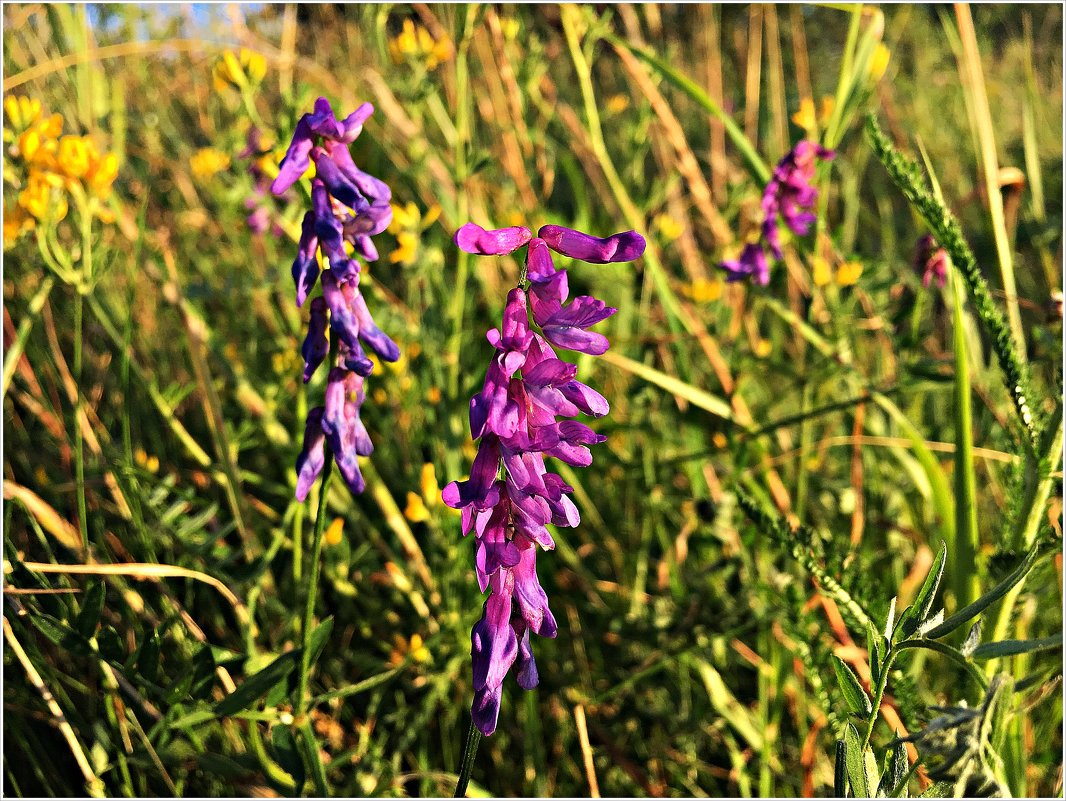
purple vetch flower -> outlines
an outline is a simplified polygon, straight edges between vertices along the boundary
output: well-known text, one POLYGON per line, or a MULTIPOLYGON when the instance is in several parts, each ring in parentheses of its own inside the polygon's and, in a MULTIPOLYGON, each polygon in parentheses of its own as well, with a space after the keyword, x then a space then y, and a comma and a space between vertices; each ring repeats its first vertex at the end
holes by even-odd
POLYGON ((262 159, 268 156, 270 148, 264 145, 261 132, 258 127, 252 125, 247 132, 245 148, 237 154, 238 158, 248 162, 247 171, 253 181, 252 194, 244 200, 244 206, 249 212, 246 221, 249 228, 256 235, 263 235, 269 230, 273 236, 279 237, 284 233, 279 224, 272 219, 276 208, 270 198, 271 181, 262 165, 262 159))
POLYGON ((464 251, 479 255, 505 255, 527 245, 524 274, 529 283, 509 291, 500 327, 489 330, 487 338, 494 350, 481 391, 470 400, 471 437, 480 440, 468 480, 448 483, 441 494, 446 504, 462 511, 462 532, 476 534, 475 570, 481 591, 489 590, 482 617, 471 633, 474 697, 471 714, 479 730, 487 736, 496 729, 504 679, 513 666, 519 686, 531 690, 539 679, 529 634, 555 638, 558 627, 536 573, 536 552, 556 547, 548 526, 576 527, 581 517, 569 495, 573 490, 557 474, 547 471, 545 456, 576 466, 588 466, 593 459, 589 446, 607 439, 574 418, 582 414, 600 418, 610 410, 605 397, 576 379, 577 366, 559 359, 553 346, 600 356, 609 346, 606 337, 589 329, 617 311, 595 298, 580 295, 569 302, 567 271, 554 267, 551 251, 592 263, 628 262, 642 255, 646 241, 632 230, 602 239, 556 225, 543 226, 535 237, 523 226, 488 231, 468 222, 455 235, 455 243, 464 251))
POLYGON ((795 236, 806 236, 817 218, 813 211, 818 194, 814 182, 818 160, 826 161, 835 158, 835 152, 809 140, 801 140, 777 165, 764 191, 761 203, 762 221, 759 241, 746 243, 738 257, 721 262, 718 266, 726 272, 728 283, 750 278, 762 286, 769 282, 769 265, 765 249, 777 260, 782 260, 779 224, 784 224, 795 236))
MULTIPOLYGON (((358 286, 362 267, 358 259, 375 260, 378 254, 371 238, 385 229, 391 220, 391 191, 385 183, 357 168, 348 149, 374 110, 367 102, 343 120, 338 120, 325 98, 319 98, 312 113, 305 114, 300 120, 271 189, 276 196, 284 193, 303 175, 313 161, 317 170, 311 182, 311 209, 304 215, 296 257, 292 266, 298 307, 305 303, 321 277, 323 292, 311 301, 308 332, 300 350, 304 360, 303 380, 306 384, 330 354, 331 339, 335 348, 329 367, 324 405, 308 413, 303 449, 297 460, 297 498, 302 502, 325 465, 328 451, 349 489, 358 495, 365 487, 357 459, 372 454, 373 446, 359 413, 365 398, 364 380, 374 368, 363 347, 367 346, 384 361, 396 362, 401 355, 397 344, 377 326, 358 286), (320 253, 327 266, 320 265, 320 253)), ((258 150, 258 132, 250 134, 246 152, 258 150)), ((263 225, 261 210, 256 208, 248 223, 263 225)))
POLYGON ((923 287, 928 288, 934 281, 938 287, 943 288, 946 282, 948 269, 948 256, 946 251, 940 247, 932 235, 926 234, 918 240, 914 265, 916 270, 922 277, 923 287))

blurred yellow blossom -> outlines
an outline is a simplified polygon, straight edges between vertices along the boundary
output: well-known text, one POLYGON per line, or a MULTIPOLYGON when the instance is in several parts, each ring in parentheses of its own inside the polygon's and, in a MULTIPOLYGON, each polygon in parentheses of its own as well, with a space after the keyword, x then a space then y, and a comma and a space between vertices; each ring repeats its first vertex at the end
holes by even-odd
POLYGON ((327 545, 336 545, 340 543, 342 539, 343 529, 343 518, 335 518, 328 527, 324 534, 324 540, 327 545))
POLYGON ((436 41, 427 29, 408 18, 404 20, 401 32, 389 41, 388 48, 392 61, 396 64, 401 64, 408 60, 422 60, 427 70, 433 70, 442 62, 451 58, 455 52, 450 39, 445 35, 436 41))
POLYGON ((518 18, 510 17, 505 17, 500 19, 500 25, 502 33, 507 41, 513 41, 517 36, 520 28, 518 18))
POLYGON ((829 264, 827 260, 819 255, 812 258, 811 266, 812 270, 812 279, 815 285, 820 287, 828 284, 832 279, 832 272, 829 264))
POLYGON ((420 234, 437 220, 441 212, 440 206, 435 204, 428 209, 424 215, 415 203, 408 201, 405 205, 391 204, 392 218, 387 230, 396 236, 398 246, 389 255, 389 262, 408 266, 414 263, 417 257, 420 234))
POLYGON ((825 126, 832 115, 835 105, 834 97, 825 94, 820 101, 820 107, 816 116, 813 98, 806 97, 801 100, 799 109, 791 118, 795 124, 809 132, 815 131, 818 125, 825 126))
POLYGON ((59 140, 56 156, 56 165, 59 171, 69 178, 76 179, 84 177, 88 172, 93 161, 93 156, 97 154, 95 147, 87 137, 65 135, 59 140))
POLYGON ((390 666, 396 667, 403 663, 405 659, 409 654, 413 662, 425 664, 433 660, 420 634, 416 633, 411 636, 409 641, 399 635, 394 635, 394 642, 395 646, 389 657, 390 666))
POLYGON ((683 287, 682 290, 686 297, 697 303, 706 303, 716 301, 722 296, 724 289, 724 283, 720 278, 716 277, 711 279, 698 278, 691 283, 683 287))
POLYGON ((102 156, 96 156, 90 165, 86 178, 91 191, 100 199, 106 199, 110 194, 112 186, 118 172, 118 157, 112 153, 107 153, 102 156))
POLYGON ((891 56, 889 48, 880 42, 876 47, 870 59, 869 70, 869 74, 871 81, 875 83, 881 79, 886 72, 891 56))
POLYGON ((9 95, 4 100, 4 110, 6 121, 11 128, 16 131, 24 130, 34 123, 40 118, 42 111, 41 103, 37 99, 24 96, 9 95))
POLYGON ((263 56, 246 48, 241 48, 238 54, 226 50, 215 64, 213 70, 213 84, 216 91, 221 92, 228 87, 240 88, 257 85, 265 77, 266 69, 266 63, 263 56))
POLYGON ((666 213, 661 213, 654 218, 653 223, 654 228, 665 241, 672 241, 680 237, 684 230, 683 224, 678 221, 666 213))
POLYGON ((404 514, 407 519, 412 522, 424 522, 430 519, 430 514, 421 496, 414 492, 407 492, 407 503, 404 514))
POLYGON ((629 98, 623 94, 614 94, 607 99, 605 109, 612 114, 618 114, 625 110, 629 107, 629 98))
POLYGON ((728 440, 724 433, 719 431, 714 433, 712 437, 712 443, 719 449, 724 449, 728 444, 728 440))
POLYGON ((57 221, 65 218, 68 209, 66 197, 49 176, 40 172, 32 172, 29 177, 26 187, 20 192, 18 200, 20 206, 38 220, 52 219, 57 221))
POLYGON ((757 358, 765 358, 771 354, 772 350, 772 344, 768 339, 760 338, 755 342, 753 350, 757 358))
POLYGON ((442 399, 442 393, 439 387, 433 386, 426 391, 426 399, 430 404, 435 405, 439 404, 442 399))
POLYGON ((422 467, 420 479, 420 489, 423 497, 430 508, 435 507, 440 497, 441 491, 435 475, 435 468, 432 462, 426 462, 422 467))
POLYGON ((848 261, 840 265, 837 270, 836 279, 837 284, 841 286, 850 286, 857 283, 863 271, 863 263, 856 261, 848 261))
POLYGON ((194 176, 198 178, 209 178, 226 169, 230 166, 230 156, 214 148, 208 147, 199 149, 190 159, 190 168, 194 176))
POLYGON ((5 248, 11 245, 24 233, 32 229, 35 224, 34 218, 19 204, 9 210, 5 209, 3 216, 3 243, 5 248))

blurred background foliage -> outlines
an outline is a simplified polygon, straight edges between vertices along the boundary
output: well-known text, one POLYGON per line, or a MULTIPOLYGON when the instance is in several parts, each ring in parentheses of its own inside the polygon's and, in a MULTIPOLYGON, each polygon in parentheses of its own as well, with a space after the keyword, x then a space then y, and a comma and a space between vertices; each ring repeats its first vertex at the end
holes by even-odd
MULTIPOLYGON (((28 96, 118 162, 112 191, 95 200, 90 236, 79 238, 77 197, 53 244, 77 266, 93 253, 91 281, 53 275, 22 196, 30 188, 10 110, 5 117, 4 423, 5 781, 9 794, 266 795, 304 787, 306 762, 293 737, 291 654, 298 641, 312 509, 292 500, 303 415, 322 387, 299 383, 303 315, 294 306, 289 272, 302 206, 259 196, 275 229, 253 234, 246 221, 258 158, 269 170, 300 116, 321 93, 345 114, 366 99, 378 109, 352 150, 359 166, 390 183, 398 212, 362 284, 379 324, 401 344, 405 357, 371 377, 363 417, 376 445, 361 498, 333 485, 316 618, 325 622, 311 685, 319 760, 335 795, 450 795, 470 703, 469 630, 481 611, 470 548, 437 488, 470 469, 467 399, 480 387, 489 349, 483 338, 519 273, 512 259, 462 261, 450 236, 467 219, 489 227, 556 222, 603 235, 634 226, 649 236, 649 254, 636 265, 579 266, 571 285, 622 310, 603 327, 613 344, 605 360, 579 359, 581 375, 612 401, 612 413, 594 426, 610 438, 581 476, 565 470, 584 520, 541 559, 541 577, 561 626, 558 640, 537 642, 541 687, 527 694, 508 681, 498 733, 482 744, 471 791, 506 795, 807 795, 833 787, 833 745, 847 716, 829 657, 835 653, 868 679, 864 638, 785 549, 736 510, 734 485, 818 533, 828 572, 878 619, 915 596, 946 526, 930 477, 954 472, 953 353, 950 293, 923 289, 911 262, 924 227, 891 183, 862 133, 862 113, 873 109, 901 149, 925 153, 1001 305, 1005 298, 979 154, 982 127, 966 89, 957 13, 948 6, 886 6, 881 13, 811 6, 476 6, 392 5, 76 6, 4 5, 4 96, 28 96), (751 230, 761 192, 719 120, 626 46, 645 47, 724 108, 769 165, 831 118, 853 21, 883 44, 842 122, 816 243, 793 242, 767 289, 723 284, 715 267, 751 230), (266 134, 262 149, 242 156, 251 125, 266 134), (883 391, 898 415, 870 398, 883 391)), ((1061 392, 1062 7, 1003 4, 973 10, 1027 356, 1050 417, 1061 392)), ((989 343, 967 317, 981 587, 994 585, 1019 557, 1006 535, 1017 512, 1020 443, 989 343)), ((1001 660, 1014 675, 1040 678, 1020 694, 1005 767, 1013 793, 1062 793, 1060 656, 1043 652, 1001 660)), ((981 701, 952 662, 918 651, 895 664, 878 741, 921 728, 939 705, 981 701)), ((1046 637, 1061 631, 1061 555, 1036 566, 1010 617, 1010 637, 1046 637)), ((1061 472, 1041 534, 1061 540, 1061 472)))

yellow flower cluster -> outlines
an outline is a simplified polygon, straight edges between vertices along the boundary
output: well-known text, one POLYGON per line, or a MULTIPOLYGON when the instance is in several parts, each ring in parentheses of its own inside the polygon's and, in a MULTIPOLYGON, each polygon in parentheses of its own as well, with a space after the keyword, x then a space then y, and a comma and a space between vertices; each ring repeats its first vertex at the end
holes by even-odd
POLYGON ((398 246, 389 255, 389 263, 411 266, 416 261, 421 233, 433 224, 439 217, 441 210, 437 204, 428 209, 424 216, 418 207, 412 201, 403 206, 391 204, 393 215, 387 230, 396 237, 398 246))
MULTIPOLYGON (((63 220, 68 210, 67 192, 78 192, 87 198, 103 201, 109 197, 118 169, 118 160, 115 154, 99 151, 91 138, 77 135, 63 135, 63 118, 60 114, 44 115, 40 101, 25 97, 8 96, 4 100, 5 125, 3 135, 9 153, 22 170, 21 190, 14 208, 4 211, 4 245, 9 245, 38 222, 63 220)), ((110 212, 97 203, 93 205, 97 215, 106 222, 114 220, 110 212)))
POLYGON ((215 64, 213 70, 213 84, 216 91, 221 92, 230 87, 239 90, 256 86, 261 83, 266 73, 266 61, 262 55, 242 47, 239 52, 225 51, 215 64))
MULTIPOLYGON (((858 261, 847 261, 840 264, 836 269, 835 281, 837 285, 843 287, 855 285, 858 281, 863 271, 863 264, 858 261)), ((834 278, 832 269, 828 261, 824 257, 816 256, 812 260, 812 279, 816 286, 827 286, 834 278)))
POLYGON ((231 162, 230 157, 226 154, 214 148, 200 148, 190 159, 190 168, 194 177, 202 179, 209 178, 228 168, 231 162))
POLYGON ((428 462, 423 465, 420 482, 420 494, 413 492, 407 492, 407 504, 403 514, 410 522, 424 522, 430 519, 430 510, 436 506, 440 499, 440 488, 436 478, 434 465, 428 462))
POLYGON ((801 100, 799 109, 791 118, 794 123, 808 132, 816 131, 819 125, 823 127, 829 122, 835 107, 834 97, 826 95, 821 98, 819 111, 816 115, 814 102, 812 98, 806 97, 801 100))
POLYGON ((395 64, 402 64, 408 61, 422 61, 427 70, 433 70, 441 63, 450 59, 454 53, 452 42, 446 35, 435 40, 428 30, 410 19, 405 19, 400 33, 389 41, 388 47, 391 58, 395 64))

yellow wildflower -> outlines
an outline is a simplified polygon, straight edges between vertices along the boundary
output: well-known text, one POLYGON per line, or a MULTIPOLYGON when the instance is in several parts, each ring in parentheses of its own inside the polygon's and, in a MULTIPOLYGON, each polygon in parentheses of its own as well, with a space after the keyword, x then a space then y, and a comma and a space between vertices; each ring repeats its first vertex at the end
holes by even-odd
POLYGON ((241 48, 238 55, 230 51, 226 51, 215 64, 213 70, 213 84, 216 91, 221 92, 228 87, 233 87, 238 89, 259 84, 265 76, 266 70, 266 63, 263 56, 246 48, 241 48))
POLYGON ((408 654, 414 662, 426 664, 432 660, 431 654, 424 644, 423 638, 416 633, 411 636, 409 641, 400 635, 394 635, 394 647, 389 658, 390 666, 396 667, 402 664, 408 654))
POLYGON ((823 126, 827 124, 832 115, 835 108, 835 98, 830 95, 824 95, 821 99, 818 120, 823 126))
POLYGON ((680 237, 684 230, 684 225, 666 213, 661 213, 654 218, 653 222, 653 226, 664 240, 669 241, 673 241, 680 237))
POLYGON ((118 157, 113 153, 107 153, 102 156, 97 156, 93 158, 86 176, 86 182, 91 191, 100 199, 106 199, 110 194, 113 182, 117 176, 118 168, 118 157))
POLYGON ((3 243, 5 248, 9 247, 24 233, 34 227, 35 223, 34 218, 30 216, 22 206, 16 205, 10 210, 5 209, 3 216, 3 243))
POLYGON ((618 114, 625 110, 629 107, 629 98, 623 94, 615 94, 607 99, 605 109, 612 114, 618 114))
POLYGON ((719 431, 714 433, 712 437, 712 442, 717 449, 724 449, 728 444, 728 440, 724 433, 719 431))
POLYGON ((517 19, 512 17, 500 18, 500 25, 502 33, 507 41, 512 41, 517 37, 519 30, 519 23, 517 19))
POLYGON ((94 159, 98 154, 92 142, 86 137, 66 135, 59 140, 56 157, 56 165, 59 171, 69 178, 75 179, 82 178, 88 173, 94 159))
POLYGON ((335 518, 325 531, 324 536, 324 542, 328 545, 336 545, 341 542, 343 531, 343 518, 335 518))
POLYGON ((62 131, 63 123, 62 115, 54 114, 47 119, 39 120, 23 131, 18 140, 18 152, 23 161, 31 165, 48 167, 52 165, 57 147, 57 140, 62 131))
POLYGON ((837 284, 841 286, 850 286, 857 283, 863 271, 863 263, 856 261, 849 261, 840 265, 837 271, 836 278, 837 284))
POLYGON ((828 284, 832 279, 832 272, 828 262, 824 257, 816 256, 812 258, 811 266, 812 270, 812 279, 815 285, 820 287, 828 284))
POLYGON ((407 496, 407 503, 404 514, 407 519, 412 522, 424 522, 430 519, 430 514, 422 498, 417 493, 408 491, 407 496))
POLYGON ((418 238, 416 234, 409 232, 402 232, 397 235, 397 248, 390 252, 389 257, 390 263, 399 264, 406 266, 413 264, 417 255, 417 250, 418 238))
POLYGON ((756 341, 753 350, 757 358, 765 358, 771 354, 772 350, 772 344, 768 339, 761 338, 756 341))
POLYGON ((437 502, 440 498, 440 488, 436 478, 434 465, 430 462, 423 464, 420 480, 420 487, 422 495, 430 508, 436 506, 437 502))
POLYGON ((723 293, 724 289, 724 283, 720 278, 716 277, 711 279, 698 278, 690 284, 683 287, 683 292, 688 298, 697 303, 706 303, 715 301, 719 299, 723 293))
POLYGON ((4 100, 4 110, 7 121, 13 130, 20 131, 24 130, 39 120, 42 112, 41 104, 39 100, 23 96, 8 95, 4 100))
POLYGON ((398 65, 410 60, 422 60, 427 70, 433 70, 442 62, 451 58, 454 53, 454 49, 450 40, 446 35, 436 41, 427 29, 410 19, 405 19, 400 33, 389 41, 388 48, 392 61, 398 65))
POLYGON ((38 220, 52 219, 56 221, 62 220, 66 216, 68 208, 65 194, 60 190, 57 195, 54 182, 47 174, 34 170, 30 175, 26 188, 19 195, 18 202, 28 213, 38 220))
POLYGON ((816 124, 815 108, 813 98, 805 97, 801 100, 799 109, 791 118, 796 125, 808 131, 813 130, 816 124))
POLYGON ((421 219, 421 215, 418 207, 414 203, 410 201, 403 206, 394 203, 390 204, 392 212, 392 218, 387 229, 391 233, 398 233, 404 230, 417 227, 421 219))
POLYGON ((433 386, 428 389, 426 393, 426 399, 430 404, 435 405, 439 404, 442 399, 442 393, 439 387, 433 386))
POLYGON ((230 156, 216 149, 208 147, 199 149, 190 159, 190 168, 194 176, 198 178, 209 178, 226 169, 230 166, 230 156))
POLYGON ((870 59, 869 70, 869 76, 871 81, 875 83, 879 81, 886 72, 891 56, 889 48, 880 42, 876 47, 870 59))

